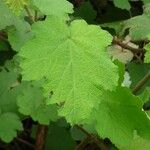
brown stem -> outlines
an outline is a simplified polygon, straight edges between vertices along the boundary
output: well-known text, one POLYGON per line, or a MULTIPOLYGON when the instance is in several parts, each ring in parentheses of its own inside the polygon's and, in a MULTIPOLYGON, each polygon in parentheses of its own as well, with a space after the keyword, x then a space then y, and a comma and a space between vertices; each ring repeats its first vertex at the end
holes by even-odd
POLYGON ((38 12, 39 11, 35 10, 34 20, 35 22, 38 21, 38 12))
POLYGON ((31 13, 29 8, 25 5, 24 8, 32 24, 33 22, 34 24, 34 18, 31 13))
POLYGON ((1 35, 0 34, 0 39, 6 42, 8 42, 8 40, 1 35))
POLYGON ((142 88, 144 84, 150 80, 150 71, 138 82, 132 90, 133 94, 135 94, 142 88))
POLYGON ((102 139, 98 138, 93 135, 89 133, 83 128, 82 127, 77 125, 76 127, 81 130, 81 131, 87 135, 87 138, 86 138, 80 143, 76 149, 76 150, 80 150, 81 147, 86 146, 84 145, 92 141, 98 145, 101 149, 102 150, 108 150, 107 146, 104 144, 102 139), (91 139, 89 140, 87 142, 87 139, 91 139))
POLYGON ((75 126, 85 134, 88 136, 91 136, 91 134, 85 130, 85 129, 78 125, 75 126))
POLYGON ((91 139, 91 137, 87 136, 85 139, 80 142, 80 145, 79 143, 75 149, 76 150, 84 150, 87 144, 91 142, 92 142, 91 139))
POLYGON ((145 50, 140 48, 134 48, 122 42, 122 40, 121 40, 116 37, 113 38, 113 43, 118 45, 125 49, 129 50, 133 53, 135 54, 143 52, 145 52, 145 50))
POLYGON ((137 40, 132 40, 132 38, 130 42, 137 44, 138 44, 142 42, 142 43, 147 44, 150 42, 150 40, 146 39, 141 40, 143 39, 137 40))
POLYGON ((40 125, 39 123, 37 131, 36 140, 35 150, 44 150, 45 143, 45 139, 48 131, 48 126, 44 125, 40 125))
POLYGON ((7 35, 5 32, 0 32, 0 39, 6 42, 8 42, 7 35))
POLYGON ((35 147, 35 146, 27 141, 22 139, 18 137, 18 138, 15 139, 20 142, 25 144, 34 149, 35 147))

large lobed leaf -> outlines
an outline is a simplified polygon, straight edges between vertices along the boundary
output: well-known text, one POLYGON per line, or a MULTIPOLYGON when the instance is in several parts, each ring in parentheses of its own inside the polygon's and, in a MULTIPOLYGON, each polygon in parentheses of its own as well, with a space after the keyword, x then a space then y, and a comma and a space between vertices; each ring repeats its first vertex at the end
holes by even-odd
POLYGON ((65 102, 65 104, 60 112, 60 114, 64 116, 72 123, 76 123, 86 118, 90 113, 93 107, 99 103, 99 98, 101 94, 101 88, 108 90, 112 90, 117 85, 118 79, 117 68, 111 61, 106 52, 106 47, 110 44, 112 39, 111 35, 97 26, 92 25, 88 25, 85 21, 81 20, 77 20, 72 22, 70 26, 69 26, 59 19, 54 17, 50 17, 44 22, 40 22, 36 24, 33 28, 33 32, 35 32, 36 37, 27 43, 18 54, 25 59, 21 63, 23 78, 25 80, 38 80, 45 76, 49 80, 45 88, 47 92, 53 91, 54 93, 51 100, 47 103, 58 103, 65 102))
POLYGON ((116 145, 124 146, 130 144, 132 141, 134 137, 134 132, 137 132, 138 135, 145 139, 150 139, 150 135, 147 131, 150 127, 150 121, 145 113, 142 109, 143 104, 141 100, 137 97, 133 95, 132 94, 129 89, 121 87, 118 87, 116 91, 110 92, 104 92, 102 96, 101 97, 101 102, 98 109, 96 109, 94 115, 91 117, 96 117, 96 129, 99 135, 104 138, 110 138, 111 141, 116 145))
POLYGON ((138 136, 136 136, 130 144, 125 146, 119 147, 120 150, 149 150, 150 148, 150 144, 149 140, 146 140, 138 136))

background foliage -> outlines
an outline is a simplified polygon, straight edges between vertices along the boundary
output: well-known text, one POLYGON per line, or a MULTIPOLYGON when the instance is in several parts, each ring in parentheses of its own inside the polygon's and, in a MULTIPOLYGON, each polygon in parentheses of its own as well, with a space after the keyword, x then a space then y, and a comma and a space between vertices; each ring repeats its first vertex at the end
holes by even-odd
POLYGON ((70 150, 74 149, 79 150, 113 150, 150 150, 150 121, 149 119, 150 101, 150 28, 149 24, 150 18, 150 0, 137 1, 119 0, 110 1, 108 0, 61 0, 57 1, 53 0, 0 0, 0 121, 0 149, 23 149, 50 150, 70 150))

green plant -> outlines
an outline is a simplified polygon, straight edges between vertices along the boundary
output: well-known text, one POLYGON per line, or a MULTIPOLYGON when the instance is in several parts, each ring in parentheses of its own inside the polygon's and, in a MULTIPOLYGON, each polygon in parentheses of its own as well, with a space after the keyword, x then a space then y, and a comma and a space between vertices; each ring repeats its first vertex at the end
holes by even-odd
POLYGON ((111 149, 130 150, 150 150, 150 135, 149 131, 150 125, 149 114, 150 88, 150 31, 149 22, 150 20, 149 1, 144 0, 140 2, 130 2, 126 0, 116 0, 112 1, 102 0, 89 1, 65 0, 1 0, 0 3, 0 140, 1 138, 0 147, 11 147, 10 142, 18 143, 19 141, 28 147, 33 148, 35 143, 36 150, 48 149, 57 150, 86 149, 87 145, 93 149, 96 147, 103 150, 111 149), (25 139, 30 137, 30 141, 25 139))

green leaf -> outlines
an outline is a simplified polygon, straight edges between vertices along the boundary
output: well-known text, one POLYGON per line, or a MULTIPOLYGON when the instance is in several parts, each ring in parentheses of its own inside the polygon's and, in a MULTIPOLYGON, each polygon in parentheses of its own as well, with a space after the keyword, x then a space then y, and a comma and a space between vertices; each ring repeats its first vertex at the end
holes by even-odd
POLYGON ((0 108, 3 113, 6 112, 17 112, 16 99, 16 98, 18 91, 16 88, 11 88, 18 85, 19 84, 17 80, 18 75, 16 73, 3 71, 1 72, 0 73, 0 108))
POLYGON ((115 59, 114 64, 118 66, 118 72, 119 76, 118 85, 121 85, 124 80, 125 69, 125 65, 117 60, 116 61, 115 59))
POLYGON ((50 121, 56 121, 58 118, 57 112, 57 108, 56 105, 46 105, 45 102, 45 98, 43 96, 41 88, 35 85, 35 83, 32 83, 32 87, 30 84, 27 88, 23 90, 21 95, 19 96, 18 97, 18 101, 17 103, 19 108, 19 112, 25 115, 28 115, 32 117, 34 121, 38 121, 40 124, 44 124, 48 125, 50 121))
POLYGON ((144 49, 146 50, 144 61, 146 63, 150 63, 150 44, 146 44, 148 45, 145 45, 144 49))
POLYGON ((114 5, 119 8, 124 9, 130 10, 131 7, 129 1, 127 0, 114 0, 114 5))
MULTIPOLYGON (((128 68, 129 74, 131 78, 132 84, 131 83, 131 88, 132 88, 146 75, 150 69, 150 64, 140 64, 130 63, 127 68, 128 68)), ((150 82, 145 83, 144 85, 138 93, 142 92, 146 86, 150 86, 150 82)))
POLYGON ((28 5, 29 0, 4 0, 8 5, 10 9, 14 12, 18 14, 24 7, 24 6, 28 5))
POLYGON ((146 4, 150 3, 150 1, 148 0, 142 0, 144 4, 146 4))
POLYGON ((47 85, 45 85, 45 89, 49 95, 50 90, 54 92, 54 94, 48 103, 57 103, 66 102, 63 108, 60 112, 61 115, 66 117, 70 122, 75 123, 82 120, 87 117, 90 113, 93 107, 99 102, 98 100, 101 94, 101 88, 108 90, 112 90, 117 85, 118 79, 117 68, 111 61, 109 57, 106 52, 106 47, 111 43, 112 39, 111 35, 97 26, 93 25, 88 25, 85 21, 81 20, 77 20, 72 22, 70 26, 67 26, 62 20, 52 17, 54 18, 49 18, 44 22, 39 22, 33 27, 36 37, 28 42, 22 49, 18 55, 25 59, 21 63, 23 78, 25 80, 38 80, 45 76, 45 77, 49 79, 47 85))
POLYGON ((16 102, 17 104, 17 100, 18 94, 19 96, 22 91, 22 90, 26 89, 26 88, 30 83, 25 82, 21 83, 18 80, 19 76, 18 71, 16 68, 16 64, 13 64, 16 62, 8 61, 5 66, 1 68, 3 70, 0 73, 0 108, 2 112, 2 113, 11 112, 21 115, 18 112, 18 108, 16 102))
POLYGON ((6 142, 10 142, 13 138, 17 136, 17 130, 23 130, 22 124, 19 118, 16 114, 12 113, 2 113, 0 112, 0 136, 1 139, 6 142))
POLYGON ((123 21, 114 21, 116 22, 112 22, 104 23, 100 24, 101 27, 113 29, 115 30, 115 34, 121 37, 123 35, 123 31, 122 31, 124 23, 123 21))
POLYGON ((142 110, 142 105, 143 107, 142 101, 137 97, 131 94, 130 90, 126 88, 120 87, 118 87, 116 91, 111 92, 105 91, 101 97, 101 102, 98 109, 97 109, 93 115, 93 118, 95 115, 96 119, 96 129, 99 135, 104 138, 110 138, 111 141, 116 145, 124 146, 125 145, 129 144, 133 139, 133 135, 134 131, 136 131, 138 135, 139 135, 144 138, 150 139, 150 135, 147 131, 150 127, 150 121, 142 110))
POLYGON ((150 87, 146 87, 142 93, 140 95, 141 100, 145 103, 146 102, 150 101, 150 87))
POLYGON ((63 18, 68 18, 68 14, 74 13, 73 12, 73 5, 69 2, 66 0, 58 0, 60 1, 52 0, 33 0, 33 4, 41 10, 39 11, 43 11, 41 12, 47 15, 52 15, 57 16, 63 18))
POLYGON ((8 51, 9 50, 9 46, 7 42, 3 40, 0 39, 0 51, 8 51))
POLYGON ((72 138, 76 141, 81 141, 85 139, 86 137, 85 133, 84 133, 79 129, 77 127, 73 127, 73 129, 72 127, 70 131, 72 138))
POLYGON ((24 43, 32 37, 31 28, 29 24, 22 19, 19 18, 19 17, 12 13, 12 12, 6 5, 3 1, 0 1, 0 13, 1 11, 0 16, 1 19, 0 24, 0 30, 5 29, 6 27, 10 27, 11 25, 11 28, 7 28, 8 33, 8 39, 11 45, 14 50, 19 51, 21 47, 22 47, 24 43))
POLYGON ((5 3, 1 0, 0 3, 0 13, 1 11, 0 16, 1 19, 0 24, 0 30, 3 29, 8 26, 13 25, 15 24, 16 16, 14 16, 5 3))
POLYGON ((144 103, 143 108, 148 116, 150 116, 150 87, 146 87, 144 90, 139 96, 143 102, 144 103))
MULTIPOLYGON (((150 3, 148 3, 143 6, 144 12, 144 14, 149 15, 150 13, 150 3)), ((148 1, 149 1, 150 0, 148 0, 148 1)))
POLYGON ((127 146, 119 147, 119 150, 149 150, 150 148, 150 141, 148 140, 146 140, 138 136, 136 137, 135 137, 133 141, 128 145, 127 146))
POLYGON ((72 138, 69 132, 70 131, 66 129, 68 128, 57 126, 59 125, 53 124, 49 126, 48 135, 47 133, 46 141, 45 150, 71 150, 75 149, 75 143, 72 138))
POLYGON ((89 23, 94 23, 94 19, 96 18, 96 12, 93 8, 89 1, 85 2, 84 3, 80 5, 80 7, 75 8, 75 10, 73 11, 75 11, 73 15, 78 18, 81 18, 85 20, 89 23))
POLYGON ((144 15, 140 15, 132 18, 125 21, 124 22, 124 26, 123 30, 130 28, 129 29, 129 36, 133 38, 134 40, 138 40, 147 38, 147 36, 150 32, 150 25, 149 27, 150 16, 143 14, 144 15))
POLYGON ((19 51, 24 44, 33 37, 33 34, 32 34, 30 25, 25 21, 23 20, 16 20, 15 25, 15 27, 10 29, 8 29, 8 39, 13 49, 13 50, 18 51, 19 51))

